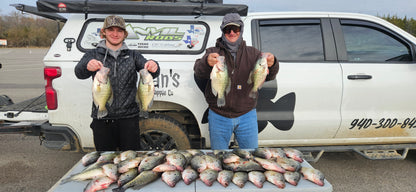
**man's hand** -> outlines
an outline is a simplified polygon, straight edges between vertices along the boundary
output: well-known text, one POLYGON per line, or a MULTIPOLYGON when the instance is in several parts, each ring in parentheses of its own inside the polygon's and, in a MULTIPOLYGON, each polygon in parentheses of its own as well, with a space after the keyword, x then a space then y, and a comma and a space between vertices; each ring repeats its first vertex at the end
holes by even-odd
POLYGON ((103 66, 103 64, 99 61, 95 59, 91 59, 88 63, 87 66, 87 70, 93 72, 98 70, 102 68, 103 66))
POLYGON ((219 54, 217 53, 210 53, 208 56, 207 61, 208 65, 212 67, 217 63, 220 61, 218 60, 219 54))
POLYGON ((146 69, 150 72, 154 73, 158 70, 158 66, 155 61, 151 60, 149 60, 145 63, 144 68, 146 69))
POLYGON ((266 60, 267 58, 267 63, 268 67, 272 67, 275 61, 275 58, 273 54, 269 52, 268 52, 264 54, 268 55, 267 56, 266 60))

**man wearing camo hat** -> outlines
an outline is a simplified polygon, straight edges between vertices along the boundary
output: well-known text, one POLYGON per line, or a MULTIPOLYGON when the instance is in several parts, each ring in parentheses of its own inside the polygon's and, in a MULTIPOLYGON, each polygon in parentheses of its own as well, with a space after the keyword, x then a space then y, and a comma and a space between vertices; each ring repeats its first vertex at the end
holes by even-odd
POLYGON ((84 55, 75 68, 75 73, 78 79, 94 78, 96 74, 102 67, 106 67, 110 69, 109 75, 112 91, 112 103, 107 103, 106 106, 108 112, 106 116, 102 117, 97 117, 98 109, 93 103, 91 116, 93 120, 90 126, 93 132, 94 142, 97 151, 111 151, 140 150, 139 110, 139 106, 136 100, 136 95, 137 89, 136 85, 138 78, 137 72, 145 68, 152 74, 153 78, 156 78, 160 72, 159 64, 153 60, 147 60, 138 50, 130 50, 127 46, 124 41, 128 34, 124 19, 119 16, 112 15, 105 18, 103 26, 100 31, 100 35, 103 40, 99 42, 96 49, 90 50, 84 55))

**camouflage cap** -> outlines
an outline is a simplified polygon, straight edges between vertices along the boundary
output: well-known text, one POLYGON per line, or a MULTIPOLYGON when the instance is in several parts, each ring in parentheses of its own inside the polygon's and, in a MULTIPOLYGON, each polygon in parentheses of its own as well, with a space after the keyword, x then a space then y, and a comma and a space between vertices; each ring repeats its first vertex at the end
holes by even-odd
POLYGON ((104 24, 102 29, 106 29, 110 27, 114 27, 112 26, 118 27, 124 30, 126 30, 125 20, 122 17, 114 15, 110 15, 105 18, 104 24))

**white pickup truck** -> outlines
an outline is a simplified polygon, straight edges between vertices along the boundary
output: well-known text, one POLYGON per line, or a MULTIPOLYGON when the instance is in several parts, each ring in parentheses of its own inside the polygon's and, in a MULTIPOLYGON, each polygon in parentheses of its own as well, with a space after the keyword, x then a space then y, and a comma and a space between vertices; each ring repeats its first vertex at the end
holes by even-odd
MULTIPOLYGON (((326 12, 267 12, 248 13, 247 5, 229 5, 218 3, 208 3, 113 1, 67 1, 37 0, 37 9, 43 13, 68 13, 67 21, 44 59, 45 89, 47 107, 47 121, 34 128, 26 128, 43 137, 46 147, 60 150, 87 151, 94 149, 92 132, 89 126, 92 101, 91 92, 92 80, 78 80, 74 74, 74 67, 87 50, 94 49, 100 39, 98 33, 106 16, 116 14, 125 18, 129 35, 125 41, 130 49, 140 50, 146 58, 158 60, 161 68, 161 75, 154 80, 156 87, 154 101, 149 118, 142 119, 140 125, 143 146, 149 149, 194 148, 210 148, 208 125, 205 120, 207 106, 202 93, 194 81, 193 68, 195 60, 203 55, 206 48, 213 46, 217 37, 221 36, 220 26, 224 13, 239 12, 244 22, 245 28, 243 36, 247 44, 276 55, 280 63, 280 70, 275 80, 267 82, 261 89, 257 107, 259 128, 259 145, 272 147, 293 146, 311 154, 317 152, 316 160, 325 151, 342 151, 353 150, 371 159, 392 158, 405 158, 409 149, 416 149, 416 58, 416 38, 381 18, 362 14, 326 12)), ((0 115, 0 121, 14 122, 13 116, 0 115)), ((11 113, 2 107, 0 113, 11 113)))

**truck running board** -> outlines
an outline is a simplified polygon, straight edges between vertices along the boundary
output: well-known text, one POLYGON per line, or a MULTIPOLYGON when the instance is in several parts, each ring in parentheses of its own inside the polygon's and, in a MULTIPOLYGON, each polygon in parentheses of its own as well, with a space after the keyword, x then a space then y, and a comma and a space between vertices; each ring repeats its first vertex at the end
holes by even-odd
POLYGON ((368 159, 374 160, 387 159, 393 160, 391 159, 401 160, 405 159, 409 150, 409 148, 406 148, 402 150, 401 154, 398 150, 393 149, 379 150, 362 150, 354 149, 354 151, 368 159))

